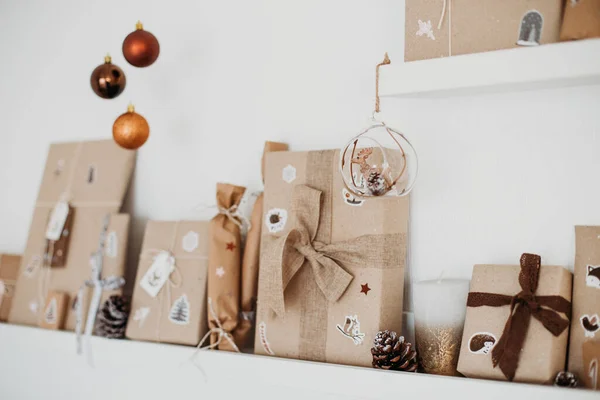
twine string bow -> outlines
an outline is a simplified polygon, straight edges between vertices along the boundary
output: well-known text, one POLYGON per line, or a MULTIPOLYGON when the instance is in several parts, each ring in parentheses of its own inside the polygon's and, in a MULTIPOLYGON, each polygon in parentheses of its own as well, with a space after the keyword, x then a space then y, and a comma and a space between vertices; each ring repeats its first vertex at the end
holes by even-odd
POLYGON ((292 205, 292 212, 294 223, 291 230, 286 234, 276 239, 268 248, 264 257, 267 274, 265 283, 267 296, 266 301, 279 317, 285 313, 284 293, 289 283, 307 261, 312 270, 315 281, 322 293, 328 301, 335 302, 342 296, 353 279, 353 275, 344 269, 341 265, 352 266, 370 265, 374 267, 393 268, 401 257, 397 244, 398 234, 380 235, 366 235, 350 240, 328 244, 315 240, 320 222, 322 192, 304 185, 296 185, 293 192, 292 205))
POLYGON ((520 264, 521 268, 519 276, 519 283, 522 290, 514 296, 491 293, 473 292, 468 294, 467 307, 489 306, 493 307, 510 306, 510 313, 501 336, 492 351, 493 367, 499 366, 506 378, 513 381, 518 366, 520 354, 527 334, 531 318, 536 318, 553 336, 558 336, 568 328, 571 309, 571 303, 561 296, 539 296, 535 294, 538 286, 541 261, 540 256, 526 253, 521 256, 520 264), (562 318, 559 313, 565 314, 567 319, 562 318))

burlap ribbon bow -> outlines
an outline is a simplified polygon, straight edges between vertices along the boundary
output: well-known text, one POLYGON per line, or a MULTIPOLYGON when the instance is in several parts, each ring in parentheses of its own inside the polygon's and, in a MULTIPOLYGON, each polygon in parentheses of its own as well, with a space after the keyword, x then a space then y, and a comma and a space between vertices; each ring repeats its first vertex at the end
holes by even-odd
MULTIPOLYGON (((278 316, 282 316, 285 311, 284 293, 289 283, 306 262, 310 265, 316 283, 327 300, 334 303, 343 295, 354 276, 341 266, 356 266, 392 268, 400 263, 401 250, 398 245, 399 241, 398 234, 372 235, 364 235, 354 239, 330 244, 315 241, 320 224, 322 201, 322 192, 304 185, 296 185, 294 189, 291 208, 293 223, 288 233, 267 244, 263 260, 267 264, 263 271, 268 271, 265 281, 267 295, 264 299, 278 316)), ((325 213, 325 217, 331 217, 330 211, 325 213)))
POLYGON ((571 309, 571 302, 560 296, 535 296, 538 285, 541 260, 540 256, 526 253, 521 256, 520 263, 521 269, 519 276, 519 281, 522 291, 513 296, 490 293, 472 292, 468 294, 467 307, 474 307, 486 306, 497 307, 510 305, 510 315, 505 325, 502 335, 492 350, 492 359, 494 367, 499 365, 501 370, 508 380, 513 380, 517 369, 520 355, 527 333, 532 316, 542 323, 545 328, 555 336, 559 336, 569 325, 571 309), (565 314, 568 319, 562 318, 559 313, 565 314))

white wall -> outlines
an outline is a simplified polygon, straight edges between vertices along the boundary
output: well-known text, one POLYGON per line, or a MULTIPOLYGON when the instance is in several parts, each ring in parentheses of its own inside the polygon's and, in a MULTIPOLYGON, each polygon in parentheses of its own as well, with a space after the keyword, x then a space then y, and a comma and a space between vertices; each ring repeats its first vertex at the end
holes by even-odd
MULTIPOLYGON (((0 251, 22 252, 48 146, 53 141, 110 138, 112 123, 131 100, 151 124, 151 138, 139 153, 137 169, 126 209, 134 214, 132 262, 135 258, 146 219, 173 219, 189 217, 195 204, 212 204, 217 180, 256 187, 260 182, 259 162, 264 140, 286 141, 296 150, 338 147, 367 124, 373 105, 374 66, 388 50, 393 63, 403 62, 403 2, 398 0, 212 1, 127 1, 105 0, 101 2, 28 0, 0 2, 0 188, 0 251), (138 19, 160 39, 161 55, 154 67, 135 70, 123 60, 120 43, 138 19), (127 91, 110 102, 96 97, 89 87, 89 75, 108 51, 127 74, 127 91)), ((600 224, 599 145, 597 138, 600 127, 600 86, 562 90, 430 100, 382 100, 383 117, 413 140, 421 159, 420 177, 412 196, 411 267, 415 279, 433 278, 441 274, 468 277, 474 262, 515 263, 522 251, 539 252, 547 263, 573 265, 573 224, 600 224)))

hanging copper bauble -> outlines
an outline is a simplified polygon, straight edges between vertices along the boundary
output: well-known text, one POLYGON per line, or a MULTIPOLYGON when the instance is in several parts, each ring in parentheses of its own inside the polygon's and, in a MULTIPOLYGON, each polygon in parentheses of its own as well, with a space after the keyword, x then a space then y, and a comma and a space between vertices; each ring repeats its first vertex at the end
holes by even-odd
POLYGON ((149 126, 145 118, 139 114, 135 112, 134 106, 130 104, 128 107, 128 111, 117 118, 113 126, 113 137, 116 143, 125 149, 134 150, 142 146, 147 140, 149 136, 149 126))
POLYGON ((138 21, 136 25, 136 30, 128 35, 123 42, 123 53, 126 60, 132 65, 138 67, 146 67, 151 65, 155 62, 159 55, 160 49, 159 42, 153 34, 143 29, 142 23, 138 21))
POLYGON ((123 71, 116 65, 112 64, 110 55, 105 56, 105 63, 95 68, 91 75, 90 83, 93 90, 99 97, 106 99, 112 99, 118 96, 124 91, 126 84, 126 77, 123 71))

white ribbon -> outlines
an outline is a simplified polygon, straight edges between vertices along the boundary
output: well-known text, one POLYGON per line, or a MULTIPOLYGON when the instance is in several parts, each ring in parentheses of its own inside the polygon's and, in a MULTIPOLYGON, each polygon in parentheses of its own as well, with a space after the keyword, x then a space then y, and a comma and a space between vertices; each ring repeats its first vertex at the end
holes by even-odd
POLYGON ((93 360, 90 340, 93 330, 103 291, 115 290, 121 288, 125 283, 125 278, 113 276, 101 279, 103 264, 104 249, 110 216, 108 215, 104 217, 103 227, 100 236, 98 250, 90 256, 91 279, 85 281, 78 291, 76 302, 76 328, 77 354, 82 354, 82 343, 83 305, 86 287, 90 287, 94 289, 86 320, 84 335, 86 344, 86 352, 89 365, 93 367, 93 360))
POLYGON ((452 56, 452 33, 451 29, 452 19, 452 0, 444 0, 442 12, 440 18, 437 28, 440 31, 446 12, 448 8, 448 26, 449 56, 452 56))

